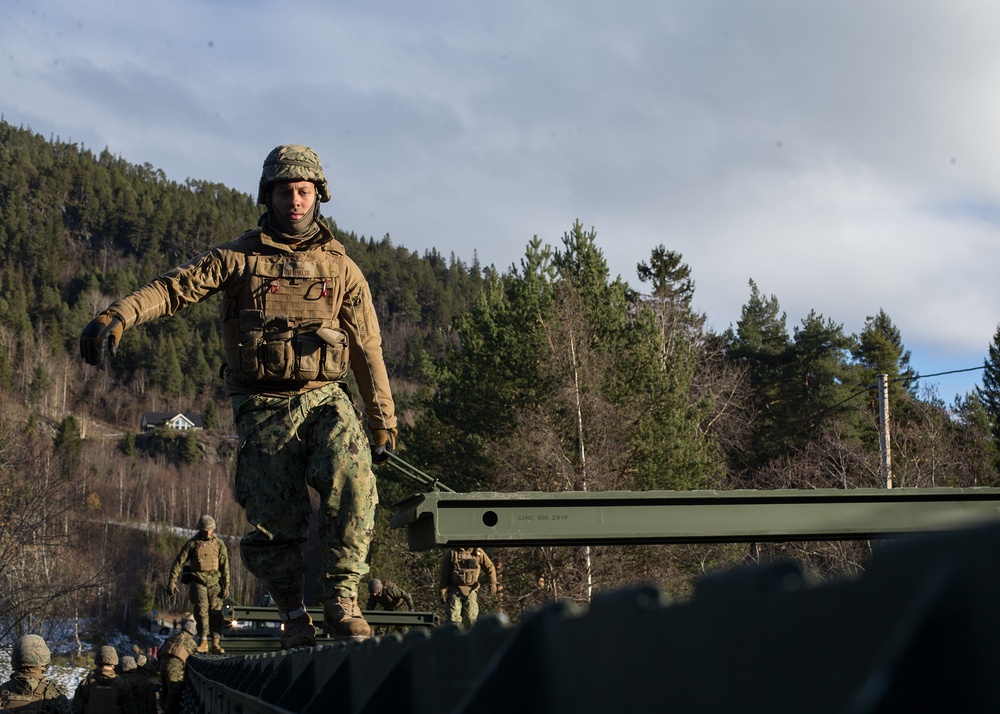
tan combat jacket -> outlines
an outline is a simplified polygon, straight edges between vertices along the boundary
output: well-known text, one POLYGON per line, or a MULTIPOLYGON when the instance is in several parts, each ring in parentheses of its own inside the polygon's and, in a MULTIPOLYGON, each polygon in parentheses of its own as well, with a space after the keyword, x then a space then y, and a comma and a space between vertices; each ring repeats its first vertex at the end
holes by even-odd
MULTIPOLYGON (((233 241, 215 247, 111 304, 108 308, 123 318, 125 329, 164 316, 168 316, 217 292, 224 293, 221 311, 224 338, 234 341, 233 332, 248 312, 265 312, 268 300, 284 299, 281 310, 294 313, 297 305, 288 303, 297 279, 316 270, 328 271, 334 265, 340 274, 323 276, 311 291, 322 294, 322 301, 313 301, 314 294, 301 296, 301 316, 289 315, 294 319, 318 321, 317 306, 329 312, 321 317, 324 325, 347 334, 349 363, 364 401, 369 424, 372 429, 396 428, 396 417, 382 352, 380 331, 369 287, 361 271, 326 225, 319 222, 320 234, 298 243, 285 243, 259 230, 249 231, 233 241)), ((303 393, 330 383, 326 380, 275 383, 274 379, 256 379, 245 376, 230 363, 225 372, 228 394, 262 394, 280 396, 303 393)))
POLYGON ((456 587, 467 597, 472 590, 478 589, 481 571, 485 569, 490 585, 491 594, 495 594, 497 587, 497 576, 495 566, 482 548, 474 547, 472 548, 450 548, 444 551, 441 563, 439 583, 441 589, 456 587))

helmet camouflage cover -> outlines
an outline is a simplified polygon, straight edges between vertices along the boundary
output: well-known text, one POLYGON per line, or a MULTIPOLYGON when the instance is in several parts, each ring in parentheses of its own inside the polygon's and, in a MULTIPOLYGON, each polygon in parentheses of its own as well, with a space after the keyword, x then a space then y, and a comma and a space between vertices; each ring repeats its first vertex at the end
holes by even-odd
POLYGON ((190 635, 195 636, 197 635, 197 627, 196 622, 193 617, 185 617, 182 622, 182 629, 190 634, 190 635))
POLYGON ((289 144, 275 147, 265 159, 259 184, 257 204, 267 205, 268 186, 272 183, 279 181, 297 181, 306 180, 315 183, 320 202, 327 202, 331 200, 329 185, 325 177, 320 160, 315 151, 306 146, 289 144))
POLYGON ((51 653, 42 637, 32 634, 23 636, 16 642, 12 653, 11 664, 14 669, 40 667, 47 666, 51 659, 51 653))
POLYGON ((95 655, 95 664, 102 666, 106 666, 117 665, 119 662, 118 653, 114 647, 108 645, 99 647, 95 655))
POLYGON ((197 528, 200 530, 215 530, 216 526, 215 519, 210 515, 201 515, 197 524, 197 528))

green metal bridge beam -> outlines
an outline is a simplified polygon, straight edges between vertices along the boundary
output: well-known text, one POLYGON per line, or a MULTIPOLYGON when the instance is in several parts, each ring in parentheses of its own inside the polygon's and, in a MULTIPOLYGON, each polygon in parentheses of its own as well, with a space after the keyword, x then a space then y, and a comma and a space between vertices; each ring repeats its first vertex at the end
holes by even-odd
POLYGON ((954 529, 1000 520, 1000 489, 987 488, 859 489, 610 492, 420 493, 397 504, 391 527, 407 527, 409 549, 416 551, 455 545, 508 546, 646 544, 729 542, 762 542, 869 539, 954 529))

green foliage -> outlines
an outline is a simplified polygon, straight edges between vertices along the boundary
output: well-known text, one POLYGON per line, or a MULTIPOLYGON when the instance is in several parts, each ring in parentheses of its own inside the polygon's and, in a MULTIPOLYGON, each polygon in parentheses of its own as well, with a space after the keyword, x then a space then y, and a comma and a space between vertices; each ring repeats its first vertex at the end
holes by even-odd
POLYGON ((79 466, 83 442, 81 435, 79 421, 72 415, 68 415, 60 422, 55 441, 55 448, 60 457, 65 473, 70 474, 74 473, 79 466))
POLYGON ((207 404, 203 414, 203 427, 208 430, 215 429, 217 426, 217 411, 214 401, 209 401, 207 404))
POLYGON ((34 368, 29 388, 29 403, 33 405, 37 405, 49 391, 52 385, 51 376, 43 363, 39 361, 34 368))
POLYGON ((976 393, 988 423, 989 428, 994 444, 1000 447, 1000 325, 998 325, 992 341, 988 347, 988 355, 984 362, 984 369, 982 377, 982 386, 978 388, 976 393))
POLYGON ((124 455, 131 458, 137 457, 138 453, 135 435, 133 432, 126 432, 122 437, 119 443, 119 447, 124 455))
POLYGON ((201 457, 201 453, 199 449, 197 434, 195 431, 188 431, 185 435, 183 441, 181 454, 181 458, 184 464, 191 465, 197 462, 201 457))

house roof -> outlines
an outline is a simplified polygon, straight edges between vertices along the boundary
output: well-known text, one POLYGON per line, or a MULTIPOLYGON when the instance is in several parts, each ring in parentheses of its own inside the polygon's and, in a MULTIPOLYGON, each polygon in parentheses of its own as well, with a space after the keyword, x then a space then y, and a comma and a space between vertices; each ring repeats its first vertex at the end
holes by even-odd
POLYGON ((142 426, 161 424, 159 423, 170 422, 176 419, 181 419, 189 422, 192 428, 203 428, 204 425, 203 418, 199 415, 181 412, 144 412, 142 418, 142 426))

